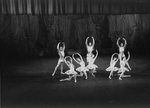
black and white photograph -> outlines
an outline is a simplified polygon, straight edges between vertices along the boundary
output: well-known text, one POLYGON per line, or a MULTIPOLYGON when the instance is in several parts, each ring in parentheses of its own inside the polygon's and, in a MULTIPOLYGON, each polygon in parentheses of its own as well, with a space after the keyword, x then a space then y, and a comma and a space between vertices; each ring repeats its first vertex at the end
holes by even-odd
POLYGON ((0 108, 150 108, 150 0, 0 0, 0 86, 0 108))

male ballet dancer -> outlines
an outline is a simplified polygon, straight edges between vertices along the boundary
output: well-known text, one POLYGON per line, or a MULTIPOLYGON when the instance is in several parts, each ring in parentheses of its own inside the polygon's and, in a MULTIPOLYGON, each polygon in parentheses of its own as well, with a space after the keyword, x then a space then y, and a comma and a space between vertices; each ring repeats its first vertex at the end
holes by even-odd
POLYGON ((63 46, 60 46, 61 42, 60 41, 57 45, 57 50, 60 57, 58 60, 58 62, 56 66, 52 75, 53 77, 56 71, 60 64, 61 75, 62 73, 63 75, 63 66, 64 62, 65 52, 64 53, 65 49, 65 44, 66 43, 62 42, 63 46))

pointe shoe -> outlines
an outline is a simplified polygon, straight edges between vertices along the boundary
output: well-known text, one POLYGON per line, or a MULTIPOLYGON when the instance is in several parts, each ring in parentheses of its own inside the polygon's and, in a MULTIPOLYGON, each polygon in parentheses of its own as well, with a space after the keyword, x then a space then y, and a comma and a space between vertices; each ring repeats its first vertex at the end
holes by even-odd
POLYGON ((123 79, 119 77, 119 80, 121 80, 123 79))
POLYGON ((61 72, 61 74, 66 74, 63 72, 61 72))

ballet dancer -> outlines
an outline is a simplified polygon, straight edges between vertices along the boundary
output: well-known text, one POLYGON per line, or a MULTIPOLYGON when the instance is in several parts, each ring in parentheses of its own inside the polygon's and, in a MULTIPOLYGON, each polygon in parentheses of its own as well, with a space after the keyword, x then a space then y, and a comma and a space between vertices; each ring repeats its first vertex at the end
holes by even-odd
POLYGON ((121 57, 125 57, 124 50, 125 52, 125 48, 127 44, 127 43, 125 39, 126 38, 123 38, 124 42, 125 42, 123 46, 123 43, 122 43, 119 45, 120 38, 118 38, 117 43, 117 45, 119 49, 119 58, 121 61, 121 57))
POLYGON ((63 72, 63 66, 64 62, 65 52, 64 53, 65 49, 65 44, 66 43, 62 42, 63 46, 60 46, 61 42, 60 41, 57 45, 57 50, 60 57, 58 60, 58 62, 56 66, 52 75, 53 77, 58 67, 60 66, 61 74, 65 74, 63 72))
POLYGON ((83 76, 83 73, 85 75, 85 79, 89 78, 87 76, 86 70, 87 72, 88 70, 85 65, 85 61, 84 63, 82 56, 78 53, 76 53, 72 55, 72 57, 76 63, 77 62, 80 66, 81 67, 76 68, 76 71, 80 72, 80 75, 77 76, 83 76), (77 59, 76 57, 75 59, 75 55, 78 55, 77 59))
POLYGON ((120 60, 120 67, 118 71, 118 74, 120 74, 120 76, 119 76, 119 80, 122 80, 122 77, 131 77, 131 75, 124 75, 125 71, 129 71, 130 68, 130 66, 128 65, 128 61, 130 59, 130 53, 128 52, 128 58, 126 59, 126 57, 121 57, 121 60, 120 60), (127 67, 125 67, 127 64, 128 68, 127 67), (129 68, 129 69, 128 68, 129 68))
POLYGON ((92 76, 96 76, 93 74, 96 73, 96 68, 98 68, 98 66, 94 64, 95 61, 98 56, 98 51, 96 49, 96 54, 95 56, 92 52, 92 54, 89 58, 89 61, 87 66, 85 67, 89 70, 91 70, 92 74, 92 76))
POLYGON ((70 56, 66 56, 64 60, 66 65, 69 67, 69 68, 70 69, 63 73, 70 76, 67 78, 59 80, 61 81, 72 80, 70 79, 74 78, 74 82, 77 82, 76 78, 77 76, 77 72, 75 71, 74 66, 72 62, 72 58, 70 56), (70 61, 68 60, 66 59, 70 59, 70 61))
POLYGON ((86 43, 87 52, 89 53, 93 51, 95 43, 95 41, 93 37, 90 38, 92 38, 92 42, 89 42, 89 45, 88 42, 89 37, 87 37, 86 40, 85 45, 86 43))
POLYGON ((89 37, 87 37, 86 40, 85 45, 86 43, 87 53, 87 63, 89 63, 89 59, 90 59, 92 55, 92 51, 94 50, 95 41, 93 37, 91 37, 93 42, 89 42, 89 45, 88 42, 89 37))
POLYGON ((116 64, 119 59, 118 58, 118 53, 114 53, 111 57, 110 65, 107 69, 106 67, 106 71, 110 71, 109 78, 110 80, 112 75, 113 77, 113 72, 116 71, 118 71, 119 68, 114 66, 116 65, 116 64), (117 55, 117 57, 113 57, 116 55, 117 55))

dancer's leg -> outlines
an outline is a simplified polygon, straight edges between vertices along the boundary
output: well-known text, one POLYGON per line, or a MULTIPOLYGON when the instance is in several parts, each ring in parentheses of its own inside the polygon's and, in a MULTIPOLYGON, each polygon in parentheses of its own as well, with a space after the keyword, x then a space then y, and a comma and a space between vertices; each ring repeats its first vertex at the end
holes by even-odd
POLYGON ((122 75, 122 77, 131 77, 131 75, 122 75))
POLYGON ((53 77, 55 73, 60 64, 60 63, 59 59, 58 62, 56 66, 52 75, 53 77))
POLYGON ((70 81, 72 77, 70 75, 69 78, 62 79, 59 81, 66 81, 66 80, 70 81))
POLYGON ((126 64, 131 71, 131 66, 130 68, 128 61, 126 64))
POLYGON ((65 74, 63 72, 63 66, 64 62, 61 62, 61 68, 60 66, 61 72, 61 74, 65 74))
POLYGON ((76 83, 77 82, 76 77, 76 75, 74 75, 74 82, 76 83))
POLYGON ((87 75, 86 71, 83 71, 84 76, 85 74, 85 79, 89 78, 87 76, 87 75))
POLYGON ((113 71, 111 71, 109 75, 109 78, 110 80, 112 75, 113 77, 113 71))
POLYGON ((119 80, 122 80, 122 76, 124 75, 124 72, 122 72, 119 77, 119 80))

